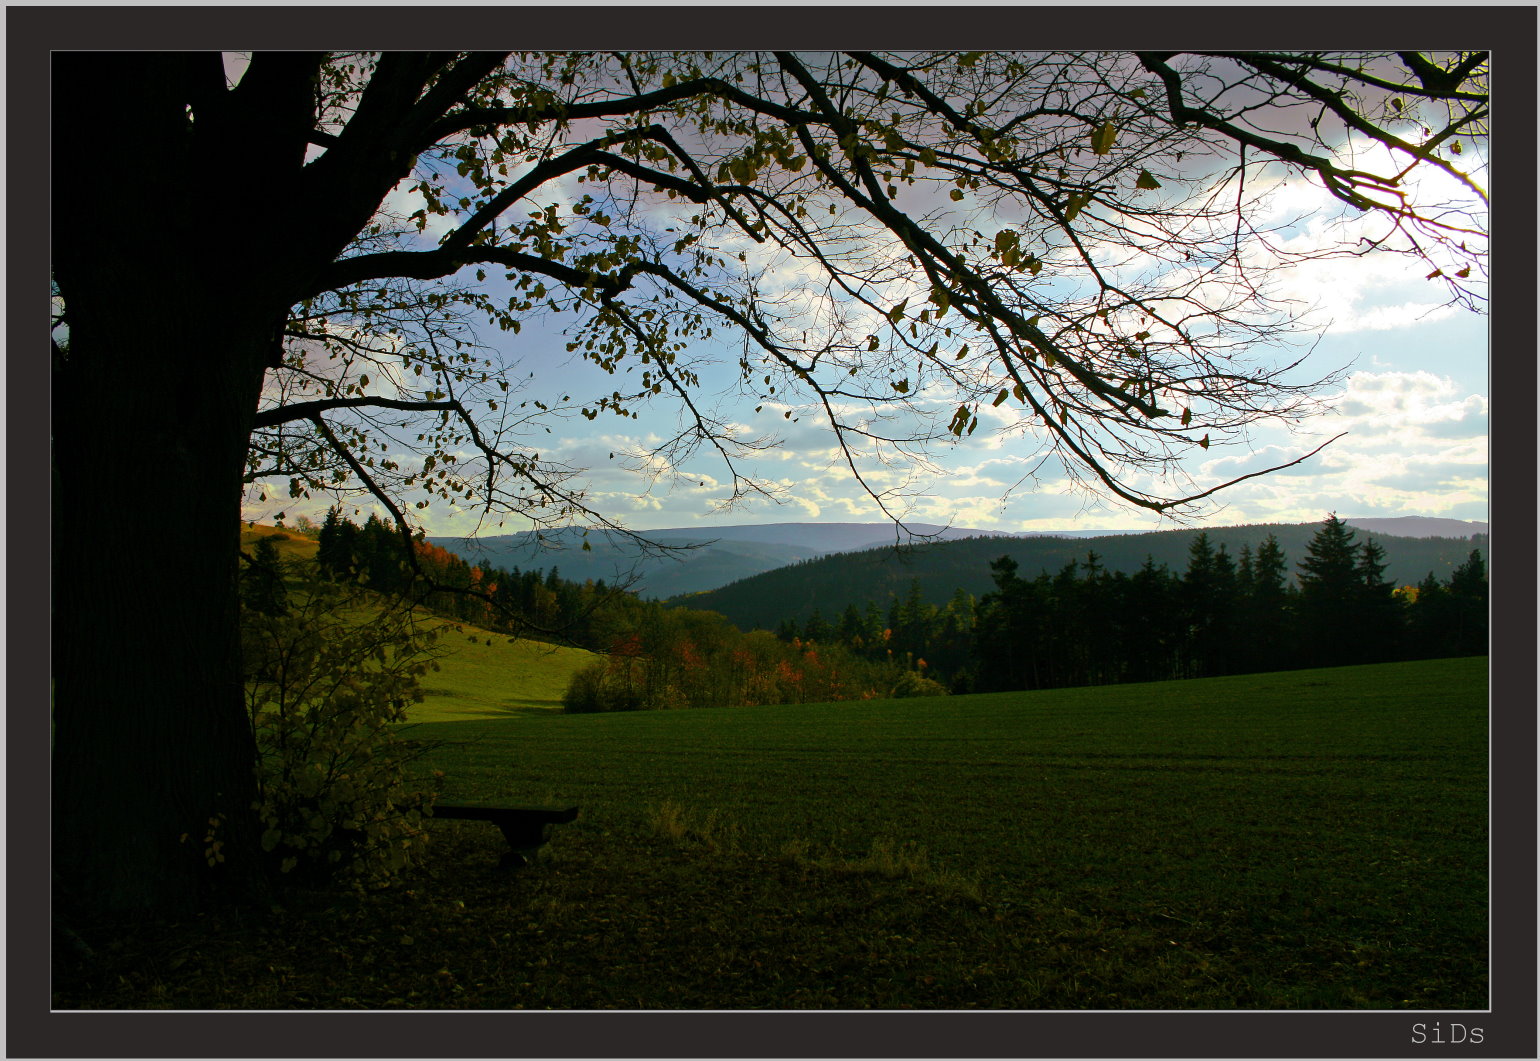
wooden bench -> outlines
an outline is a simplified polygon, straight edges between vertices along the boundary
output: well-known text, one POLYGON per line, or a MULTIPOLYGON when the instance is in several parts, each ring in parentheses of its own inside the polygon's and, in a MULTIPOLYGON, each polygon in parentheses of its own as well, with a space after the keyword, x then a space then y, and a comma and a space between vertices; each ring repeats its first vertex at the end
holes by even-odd
POLYGON ((573 822, 579 814, 576 806, 566 807, 471 805, 435 804, 433 808, 433 817, 490 821, 500 828, 511 849, 501 858, 501 865, 507 868, 518 868, 530 864, 539 848, 547 841, 546 828, 549 825, 573 822))

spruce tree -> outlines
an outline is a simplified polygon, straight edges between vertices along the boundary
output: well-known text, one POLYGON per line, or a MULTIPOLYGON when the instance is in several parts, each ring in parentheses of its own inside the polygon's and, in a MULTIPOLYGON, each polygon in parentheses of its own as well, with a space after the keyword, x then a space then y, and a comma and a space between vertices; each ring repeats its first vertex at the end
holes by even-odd
POLYGON ((1002 556, 989 564, 996 589, 980 599, 975 626, 977 661, 977 688, 981 691, 1000 691, 1032 688, 1037 685, 1031 667, 1034 645, 1030 625, 1030 585, 1018 577, 1019 564, 1009 556, 1002 556))
POLYGON ((1472 550, 1467 560, 1454 571, 1448 585, 1451 624, 1449 641, 1450 655, 1480 655, 1488 652, 1488 611, 1489 589, 1484 560, 1479 550, 1472 550))
POLYGON ((1404 624, 1401 605, 1395 594, 1395 583, 1383 578, 1386 565, 1384 548, 1369 538, 1361 545, 1355 567, 1359 582, 1355 613, 1358 632, 1359 662, 1382 662, 1400 657, 1404 638, 1404 624))
POLYGON ((1424 659, 1442 658, 1452 655, 1453 602, 1445 585, 1431 571, 1417 586, 1409 617, 1409 652, 1413 658, 1424 659))
POLYGON ((1152 557, 1146 556, 1144 563, 1127 584, 1125 601, 1126 621, 1135 631, 1128 639, 1125 652, 1127 663, 1126 679, 1130 681, 1165 680, 1176 676, 1176 659, 1183 641, 1182 609, 1178 605, 1179 587, 1165 565, 1156 565, 1152 557))
POLYGON ((1287 580, 1287 558, 1275 535, 1269 534, 1257 550, 1252 560, 1250 586, 1245 605, 1243 633, 1248 650, 1247 656, 1253 670, 1268 671, 1291 666, 1296 654, 1288 636, 1291 619, 1291 592, 1287 580))
POLYGON ((1337 666, 1353 661, 1358 650, 1355 621, 1361 580, 1357 567, 1358 555, 1354 532, 1332 513, 1309 543, 1306 556, 1299 565, 1299 640, 1305 665, 1318 667, 1337 666))
POLYGON ((284 582, 282 558, 272 537, 264 536, 255 543, 253 554, 242 573, 241 584, 241 601, 244 608, 264 615, 281 616, 288 613, 287 589, 284 582))
POLYGON ((332 506, 327 512, 319 533, 316 560, 317 566, 324 577, 336 579, 342 578, 347 567, 347 558, 342 555, 342 545, 341 518, 337 506, 332 506))
POLYGON ((1216 651, 1216 610, 1219 575, 1215 552, 1206 532, 1199 532, 1189 546, 1188 564, 1182 579, 1182 611, 1185 618, 1185 652, 1188 662, 1188 677, 1200 677, 1213 673, 1216 651))

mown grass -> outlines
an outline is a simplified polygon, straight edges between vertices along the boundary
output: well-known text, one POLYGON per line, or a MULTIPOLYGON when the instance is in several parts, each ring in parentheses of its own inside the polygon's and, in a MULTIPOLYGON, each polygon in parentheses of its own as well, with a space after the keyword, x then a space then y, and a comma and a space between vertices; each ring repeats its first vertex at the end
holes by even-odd
POLYGON ((439 823, 430 864, 398 890, 349 902, 293 900, 259 924, 211 914, 158 930, 163 943, 121 942, 122 957, 59 987, 59 1006, 573 1008, 827 1008, 1200 1009, 1484 1008, 1487 999, 1486 660, 1452 660, 1082 690, 714 711, 572 716, 541 712, 517 718, 423 724, 411 732, 442 742, 433 763, 447 773, 445 798, 579 803, 583 817, 558 829, 536 866, 510 878, 496 869, 501 837, 482 823, 439 823))
POLYGON ((590 651, 494 634, 469 625, 443 623, 439 647, 447 651, 437 670, 423 677, 424 701, 408 707, 408 718, 413 723, 500 719, 561 710, 562 697, 573 673, 599 658, 590 651))
MULTIPOLYGON (((493 633, 474 625, 443 619, 424 610, 420 613, 424 624, 439 631, 440 668, 424 677, 425 700, 408 708, 410 722, 435 722, 503 718, 539 711, 558 710, 572 674, 600 657, 585 650, 493 633)), ((281 558, 287 561, 314 561, 319 542, 294 532, 262 524, 241 527, 241 547, 248 550, 263 538, 271 538, 281 558)), ((356 609, 360 621, 365 621, 372 613, 372 606, 356 609)))
POLYGON ((285 560, 314 560, 318 547, 318 542, 297 532, 263 524, 242 525, 240 532, 240 548, 249 551, 261 538, 271 538, 279 556, 285 560))

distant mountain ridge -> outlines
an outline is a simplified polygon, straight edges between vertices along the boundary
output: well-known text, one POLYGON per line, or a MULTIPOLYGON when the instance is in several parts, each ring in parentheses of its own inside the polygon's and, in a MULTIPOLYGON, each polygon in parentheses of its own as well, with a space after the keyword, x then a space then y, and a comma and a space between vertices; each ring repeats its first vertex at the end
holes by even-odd
POLYGON ((1433 517, 1407 516, 1403 517, 1342 517, 1343 521, 1351 526, 1372 534, 1416 538, 1440 537, 1457 539, 1490 534, 1489 523, 1433 517))
POLYGON ((657 545, 688 550, 669 556, 647 556, 632 540, 611 533, 571 529, 469 538, 434 537, 427 540, 458 555, 470 563, 508 570, 558 570, 562 577, 579 581, 592 580, 613 584, 636 578, 636 592, 661 599, 713 589, 751 576, 830 553, 851 552, 922 541, 951 540, 980 536, 1010 537, 1008 532, 951 528, 927 524, 911 524, 903 537, 893 525, 884 523, 781 523, 775 524, 647 530, 637 533, 657 545))
MULTIPOLYGON (((436 536, 427 540, 475 564, 509 570, 558 570, 562 578, 614 583, 636 579, 635 590, 645 596, 665 599, 712 591, 774 570, 832 554, 855 553, 901 545, 917 548, 961 540, 1000 539, 1015 541, 1051 540, 1066 543, 1059 553, 1084 557, 1086 541, 1184 535, 1184 544, 1196 531, 1103 530, 1048 532, 1017 532, 911 523, 907 534, 888 523, 788 523, 657 529, 638 532, 649 541, 685 550, 666 556, 646 555, 625 536, 573 529, 466 538, 436 536)), ((1488 524, 1430 517, 1354 518, 1345 521, 1365 533, 1409 538, 1465 538, 1486 533, 1488 524)), ((1216 544, 1238 528, 1207 528, 1216 544)))

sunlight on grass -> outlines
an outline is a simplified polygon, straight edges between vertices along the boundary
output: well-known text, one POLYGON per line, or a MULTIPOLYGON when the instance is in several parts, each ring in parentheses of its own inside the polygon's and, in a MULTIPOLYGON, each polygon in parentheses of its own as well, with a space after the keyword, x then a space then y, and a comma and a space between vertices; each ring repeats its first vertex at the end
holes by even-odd
POLYGON ((512 718, 532 712, 547 713, 561 711, 561 699, 572 674, 601 657, 583 650, 524 640, 515 640, 464 624, 447 624, 439 647, 447 649, 438 671, 425 677, 425 701, 408 707, 409 722, 485 721, 500 718, 512 718))

